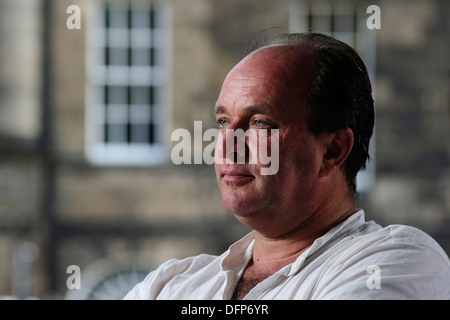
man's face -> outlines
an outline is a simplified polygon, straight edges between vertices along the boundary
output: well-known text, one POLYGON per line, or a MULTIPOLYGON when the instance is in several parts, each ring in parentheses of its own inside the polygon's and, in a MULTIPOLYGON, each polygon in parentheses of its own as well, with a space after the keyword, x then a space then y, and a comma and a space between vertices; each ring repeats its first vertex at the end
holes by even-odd
POLYGON ((216 147, 215 162, 215 170, 224 208, 235 214, 238 220, 252 228, 257 228, 260 224, 275 223, 283 228, 294 223, 300 224, 308 217, 301 215, 302 211, 306 212, 311 209, 322 159, 316 138, 308 131, 306 121, 306 112, 299 98, 309 90, 314 60, 311 51, 305 48, 296 48, 288 46, 273 46, 256 51, 245 58, 229 73, 224 82, 216 106, 216 118, 221 130, 216 147), (270 166, 259 161, 254 162, 236 163, 235 153, 227 154, 226 144, 233 143, 234 139, 228 139, 229 133, 236 129, 260 131, 266 128, 267 134, 265 141, 257 140, 251 133, 245 144, 247 152, 253 157, 258 158, 258 144, 265 143, 269 152, 278 152, 278 173, 271 175, 261 174, 261 169, 270 166), (278 139, 279 149, 271 148, 274 139, 278 139), (276 136, 270 136, 270 129, 278 129, 276 136), (305 58, 293 60, 300 55, 305 58))

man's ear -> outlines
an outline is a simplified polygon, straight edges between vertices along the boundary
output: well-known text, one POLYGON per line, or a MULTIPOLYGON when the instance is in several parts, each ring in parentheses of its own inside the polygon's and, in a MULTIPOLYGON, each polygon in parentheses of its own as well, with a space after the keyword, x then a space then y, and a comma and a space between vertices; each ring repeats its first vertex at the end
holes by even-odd
POLYGON ((335 132, 323 134, 323 138, 324 154, 322 160, 322 166, 320 172, 320 176, 323 177, 329 176, 333 171, 341 166, 345 161, 349 155, 352 149, 354 141, 354 136, 353 132, 350 128, 346 128, 335 132))

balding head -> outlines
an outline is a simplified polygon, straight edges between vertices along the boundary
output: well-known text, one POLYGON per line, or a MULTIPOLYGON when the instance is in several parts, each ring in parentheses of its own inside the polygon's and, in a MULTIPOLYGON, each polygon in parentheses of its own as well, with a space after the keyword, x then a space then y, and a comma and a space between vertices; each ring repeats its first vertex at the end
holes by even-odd
MULTIPOLYGON (((229 73, 224 81, 223 88, 240 88, 240 90, 222 90, 222 98, 224 93, 228 95, 240 95, 240 97, 232 97, 240 99, 254 98, 259 95, 263 99, 282 97, 286 101, 295 106, 289 111, 286 104, 273 106, 280 112, 291 112, 300 109, 302 104, 311 88, 313 73, 315 67, 314 52, 311 48, 283 44, 281 45, 271 45, 256 50, 248 55, 237 64, 229 73)), ((268 101, 259 101, 264 104, 268 104, 268 101)))

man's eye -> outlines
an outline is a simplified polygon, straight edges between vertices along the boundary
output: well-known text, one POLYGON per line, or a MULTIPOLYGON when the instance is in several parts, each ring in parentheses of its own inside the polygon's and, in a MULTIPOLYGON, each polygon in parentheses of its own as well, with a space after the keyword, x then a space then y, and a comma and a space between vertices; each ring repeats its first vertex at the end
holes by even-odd
POLYGON ((270 124, 264 121, 256 119, 254 119, 253 122, 253 126, 257 128, 267 128, 271 126, 270 124))
POLYGON ((255 120, 254 123, 256 127, 262 127, 266 125, 265 122, 264 122, 260 120, 255 120))
POLYGON ((224 127, 230 123, 225 119, 221 118, 217 120, 217 122, 219 126, 220 127, 224 127))

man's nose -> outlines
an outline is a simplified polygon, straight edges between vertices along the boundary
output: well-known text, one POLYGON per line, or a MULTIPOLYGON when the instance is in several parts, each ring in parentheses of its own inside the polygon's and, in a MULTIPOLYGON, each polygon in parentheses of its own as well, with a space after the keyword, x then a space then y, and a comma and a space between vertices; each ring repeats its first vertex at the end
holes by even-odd
POLYGON ((229 127, 224 131, 222 139, 222 157, 229 163, 233 163, 244 164, 249 162, 249 150, 244 129, 235 127, 229 127))

